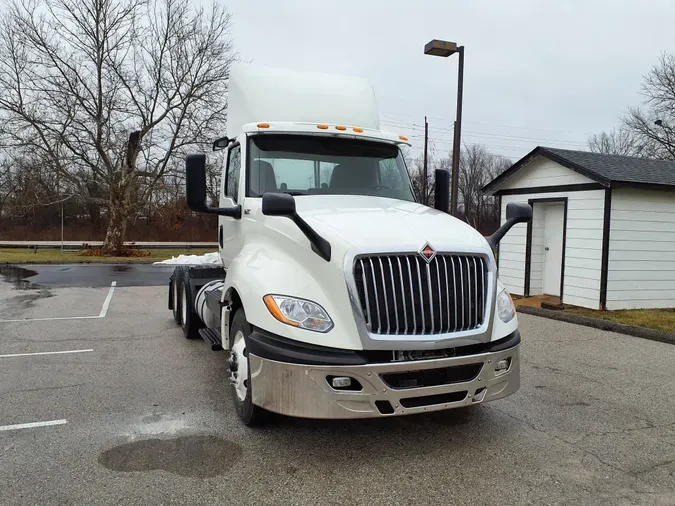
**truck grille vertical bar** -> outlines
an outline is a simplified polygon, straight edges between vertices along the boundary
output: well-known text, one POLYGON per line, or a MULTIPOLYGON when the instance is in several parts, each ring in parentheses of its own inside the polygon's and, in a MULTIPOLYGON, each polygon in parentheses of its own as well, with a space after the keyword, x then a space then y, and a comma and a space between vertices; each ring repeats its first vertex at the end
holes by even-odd
POLYGON ((414 292, 412 280, 412 272, 409 259, 407 256, 406 259, 408 270, 408 277, 410 292, 411 306, 412 310, 413 322, 412 334, 416 334, 417 322, 415 306, 414 297, 414 292))
POLYGON ((461 325, 460 330, 464 330, 465 326, 465 301, 464 276, 464 270, 462 260, 463 259, 459 257, 458 262, 460 270, 460 289, 461 311, 461 325))
POLYGON ((435 322, 433 294, 432 285, 432 279, 430 265, 428 262, 426 265, 427 287, 429 299, 430 316, 431 324, 431 333, 434 334, 434 326, 435 322))
POLYGON ((421 271, 419 265, 420 261, 416 256, 414 260, 417 270, 417 277, 419 292, 419 301, 421 310, 422 324, 422 329, 420 333, 424 333, 426 329, 426 323, 424 303, 424 298, 422 288, 421 275, 421 271))
POLYGON ((392 263, 390 257, 386 257, 389 265, 390 278, 393 296, 393 303, 395 316, 396 326, 396 334, 400 333, 399 332, 399 328, 398 303, 396 293, 396 284, 394 278, 392 263))
POLYGON ((453 254, 439 253, 429 262, 423 262, 418 253, 412 254, 381 254, 358 256, 354 263, 354 280, 363 315, 370 332, 376 334, 395 334, 432 335, 475 330, 484 324, 488 302, 487 274, 488 264, 482 256, 477 254, 453 254))
POLYGON ((454 299, 451 299, 455 301, 455 327, 452 332, 456 332, 459 325, 459 315, 457 312, 457 272, 455 269, 455 258, 450 256, 450 260, 452 260, 452 288, 454 295, 454 299))
POLYGON ((389 313, 388 296, 387 289, 387 285, 384 274, 384 270, 382 261, 382 257, 378 258, 381 276, 381 281, 383 292, 383 296, 385 307, 385 311, 387 322, 387 334, 391 333, 391 329, 389 313))
MULTIPOLYGON (((368 283, 364 281, 363 286, 365 296, 366 316, 367 320, 366 322, 369 327, 373 326, 372 325, 372 319, 371 314, 369 296, 368 291, 368 283)), ((365 271, 364 261, 360 259, 359 261, 363 278, 366 276, 365 271)))
POLYGON ((439 332, 443 332, 443 307, 442 302, 441 283, 441 279, 439 267, 440 261, 438 258, 435 259, 436 275, 438 291, 438 296, 439 318, 439 332))
POLYGON ((399 271, 400 285, 403 303, 402 306, 402 310, 404 318, 404 334, 408 334, 408 327, 406 298, 405 294, 406 292, 406 288, 403 281, 402 267, 400 257, 397 257, 399 271))
POLYGON ((371 257, 370 262, 371 272, 375 297, 375 304, 377 311, 378 329, 381 329, 382 325, 381 324, 380 307, 379 300, 377 292, 377 285, 373 263, 372 259, 371 257))
POLYGON ((447 262, 445 257, 443 257, 444 268, 446 285, 446 295, 447 317, 447 332, 450 332, 451 324, 451 318, 450 299, 450 295, 448 273, 447 262))
POLYGON ((479 306, 478 301, 479 297, 478 292, 478 271, 476 262, 476 258, 472 258, 474 274, 474 301, 473 299, 474 307, 474 325, 478 321, 479 315, 479 306))

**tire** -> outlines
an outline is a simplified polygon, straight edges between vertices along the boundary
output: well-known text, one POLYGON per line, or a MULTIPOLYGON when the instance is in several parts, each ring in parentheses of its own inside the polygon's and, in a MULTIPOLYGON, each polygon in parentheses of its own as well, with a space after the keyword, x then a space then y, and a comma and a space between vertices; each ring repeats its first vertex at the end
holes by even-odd
POLYGON ((264 424, 268 419, 269 413, 263 409, 252 403, 250 366, 248 354, 245 349, 246 341, 251 332, 251 325, 247 322, 244 310, 245 309, 241 308, 236 311, 230 327, 230 338, 233 348, 231 351, 228 372, 229 387, 236 412, 241 421, 247 426, 255 426, 264 424), (233 354, 242 357, 237 360, 244 360, 246 365, 245 394, 242 392, 241 385, 231 382, 232 373, 239 373, 242 368, 238 362, 235 366, 232 360, 233 354), (243 353, 238 353, 235 349, 235 345, 238 350, 241 345, 240 341, 243 341, 243 353))
POLYGON ((192 291, 190 283, 190 275, 189 271, 185 271, 179 279, 178 291, 180 295, 180 322, 184 335, 188 339, 195 339, 200 338, 198 330, 204 326, 194 309, 194 299, 195 295, 192 291))
POLYGON ((172 301, 172 312, 174 320, 179 326, 181 323, 181 308, 180 285, 184 272, 184 267, 176 267, 172 276, 170 285, 172 301))

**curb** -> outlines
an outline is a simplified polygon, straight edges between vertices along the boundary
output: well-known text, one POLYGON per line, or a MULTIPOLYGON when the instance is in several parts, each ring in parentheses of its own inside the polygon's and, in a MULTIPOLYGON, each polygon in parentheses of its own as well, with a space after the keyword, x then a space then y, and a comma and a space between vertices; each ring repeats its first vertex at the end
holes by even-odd
POLYGON ((601 319, 569 314, 559 310, 551 310, 533 307, 521 306, 516 309, 521 313, 552 319, 614 332, 646 339, 675 345, 675 333, 673 333, 640 327, 632 326, 601 319))

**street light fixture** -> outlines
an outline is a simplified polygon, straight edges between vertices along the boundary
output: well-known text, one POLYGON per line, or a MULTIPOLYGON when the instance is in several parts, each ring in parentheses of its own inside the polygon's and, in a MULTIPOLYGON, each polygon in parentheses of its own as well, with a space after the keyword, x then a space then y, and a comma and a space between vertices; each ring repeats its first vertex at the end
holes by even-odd
POLYGON ((448 57, 456 53, 459 55, 458 80, 456 117, 454 128, 453 150, 451 180, 451 214, 456 217, 458 202, 458 182, 461 136, 461 126, 462 112, 463 90, 464 50, 464 46, 459 46, 454 42, 440 40, 434 39, 426 44, 424 50, 424 54, 429 55, 443 57, 448 57))

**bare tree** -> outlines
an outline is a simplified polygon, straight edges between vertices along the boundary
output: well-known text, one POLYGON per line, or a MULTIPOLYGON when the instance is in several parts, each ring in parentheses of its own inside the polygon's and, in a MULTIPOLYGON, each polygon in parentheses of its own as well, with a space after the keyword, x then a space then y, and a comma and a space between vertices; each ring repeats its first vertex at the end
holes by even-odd
POLYGON ((639 156, 643 149, 642 144, 638 142, 636 135, 632 131, 622 127, 623 128, 613 129, 608 132, 602 132, 589 138, 588 142, 590 151, 597 153, 606 154, 630 156, 639 156))
POLYGON ((663 159, 675 159, 675 55, 671 53, 663 53, 658 62, 645 77, 642 86, 642 93, 646 99, 645 103, 646 109, 642 109, 638 107, 630 108, 624 120, 624 124, 636 137, 646 156, 663 159))
POLYGON ((465 220, 475 228, 479 230, 492 227, 498 220, 499 209, 494 198, 483 194, 481 189, 496 176, 511 166, 511 162, 508 158, 491 153, 483 145, 464 145, 461 151, 459 169, 459 185, 458 189, 460 210, 465 220))
POLYGON ((421 154, 413 160, 408 150, 403 150, 403 157, 407 167, 417 202, 427 202, 431 208, 435 205, 435 170, 441 168, 449 171, 450 163, 449 159, 442 158, 438 159, 432 157, 428 157, 428 165, 426 187, 426 200, 424 197, 425 192, 423 158, 421 154))
POLYGON ((135 213, 137 202, 146 202, 168 172, 177 168, 176 159, 188 150, 204 148, 217 131, 221 131, 225 121, 227 81, 231 64, 236 58, 230 37, 230 16, 222 6, 214 5, 208 12, 201 8, 194 9, 188 0, 9 0, 0 30, 0 142, 10 149, 29 149, 46 159, 50 168, 82 198, 107 208, 108 225, 103 248, 105 254, 116 254, 122 251, 127 222, 135 213))

